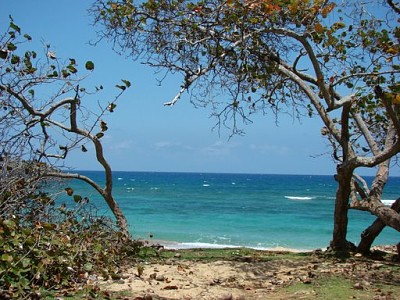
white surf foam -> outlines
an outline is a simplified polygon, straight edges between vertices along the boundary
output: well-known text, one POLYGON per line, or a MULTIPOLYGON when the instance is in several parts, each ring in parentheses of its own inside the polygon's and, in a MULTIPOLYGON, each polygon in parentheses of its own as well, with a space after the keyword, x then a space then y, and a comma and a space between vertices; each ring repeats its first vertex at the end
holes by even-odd
POLYGON ((313 197, 308 197, 292 196, 285 196, 286 199, 293 200, 311 200, 315 198, 313 197))
POLYGON ((395 201, 396 200, 381 200, 382 203, 387 206, 391 206, 395 201))

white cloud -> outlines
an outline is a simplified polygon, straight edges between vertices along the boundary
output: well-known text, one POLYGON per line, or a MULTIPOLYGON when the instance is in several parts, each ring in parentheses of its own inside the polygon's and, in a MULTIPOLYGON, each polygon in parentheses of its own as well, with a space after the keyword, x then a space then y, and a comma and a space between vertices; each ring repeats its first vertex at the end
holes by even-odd
POLYGON ((109 144, 109 148, 113 151, 122 151, 131 149, 135 146, 134 145, 132 141, 133 140, 122 140, 124 141, 119 141, 116 143, 111 143, 109 144))
POLYGON ((262 154, 267 154, 271 155, 272 154, 277 155, 281 155, 279 156, 290 154, 291 150, 289 146, 283 145, 261 144, 261 145, 254 144, 250 144, 249 147, 252 151, 255 151, 262 154))
POLYGON ((189 150, 193 150, 193 147, 189 145, 185 144, 181 142, 164 141, 160 141, 155 143, 154 142, 153 147, 157 150, 173 149, 174 150, 185 150, 185 151, 189 150))
POLYGON ((208 155, 216 156, 227 155, 232 153, 232 150, 238 147, 238 144, 236 144, 228 142, 216 141, 216 142, 201 149, 201 153, 202 152, 208 155))

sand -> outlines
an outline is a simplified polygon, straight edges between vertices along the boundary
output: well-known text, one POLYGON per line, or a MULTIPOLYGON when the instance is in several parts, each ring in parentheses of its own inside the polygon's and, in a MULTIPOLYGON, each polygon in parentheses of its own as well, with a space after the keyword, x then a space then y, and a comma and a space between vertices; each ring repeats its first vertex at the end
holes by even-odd
MULTIPOLYGON (((311 257, 292 259, 283 259, 264 261, 259 261, 253 257, 242 257, 235 261, 214 261, 210 262, 196 261, 190 261, 179 259, 179 253, 175 259, 170 259, 161 263, 141 263, 137 267, 127 270, 121 279, 101 282, 102 289, 109 291, 128 291, 135 297, 130 299, 179 299, 190 300, 194 299, 221 300, 262 299, 282 299, 282 293, 276 294, 286 286, 296 284, 308 284, 327 274, 338 274, 359 280, 358 285, 368 285, 379 276, 377 271, 383 267, 383 263, 366 260, 351 260, 342 261, 331 259, 327 260, 317 253, 311 257)), ((307 294, 303 295, 296 295, 296 298, 307 298, 307 294)), ((304 293, 310 293, 309 289, 305 289, 304 293)), ((298 293, 302 293, 301 288, 298 293)))

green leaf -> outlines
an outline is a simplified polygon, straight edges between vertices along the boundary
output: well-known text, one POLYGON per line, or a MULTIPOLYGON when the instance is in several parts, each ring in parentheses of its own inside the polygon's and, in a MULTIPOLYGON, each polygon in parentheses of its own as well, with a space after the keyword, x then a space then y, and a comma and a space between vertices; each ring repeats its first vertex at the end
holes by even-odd
POLYGON ((76 203, 80 203, 82 200, 82 196, 78 195, 74 195, 73 198, 73 199, 76 203))
POLYGON ((116 104, 112 103, 110 103, 108 107, 108 109, 111 113, 114 112, 115 107, 116 109, 116 104))
POLYGON ((48 75, 48 77, 53 78, 54 77, 58 77, 58 75, 57 71, 52 72, 54 73, 48 75))
POLYGON ((43 228, 47 230, 54 230, 56 227, 56 225, 51 223, 43 222, 42 225, 43 228))
POLYGON ((333 24, 333 27, 337 29, 341 29, 346 27, 345 23, 341 22, 337 22, 333 24))
POLYGON ((31 67, 27 69, 26 72, 28 74, 32 74, 36 72, 37 70, 37 68, 35 68, 31 67))
POLYGON ((11 64, 18 64, 20 61, 20 57, 15 55, 13 55, 11 59, 11 64))
POLYGON ((345 83, 348 88, 353 88, 354 87, 353 83, 349 82, 347 82, 345 83))
POLYGON ((2 225, 9 229, 14 229, 16 226, 15 222, 11 220, 4 220, 2 225))
POLYGON ((104 133, 100 132, 96 134, 96 137, 99 139, 103 137, 104 135, 104 133))
POLYGON ((128 89, 131 85, 130 81, 126 80, 121 80, 125 85, 128 89))
POLYGON ((92 70, 94 69, 94 63, 91 61, 87 61, 85 65, 85 67, 86 69, 91 71, 92 70))
POLYGON ((13 260, 13 256, 12 256, 8 254, 4 254, 1 256, 1 260, 7 262, 12 262, 13 260))
POLYGON ((126 90, 126 86, 118 85, 116 85, 116 87, 122 90, 126 90))
POLYGON ((33 40, 32 39, 32 37, 30 35, 26 34, 24 34, 24 38, 25 38, 29 41, 33 40))
POLYGON ((61 70, 63 78, 67 78, 70 74, 67 70, 63 69, 62 72, 61 70))
POLYGON ((14 44, 10 42, 7 44, 7 49, 10 51, 15 51, 17 48, 18 47, 14 44))
POLYGON ((25 268, 26 268, 31 265, 31 262, 29 258, 23 258, 21 262, 22 263, 22 267, 25 268))
POLYGON ((8 56, 8 51, 6 50, 1 49, 0 52, 0 58, 2 59, 6 59, 8 56))
POLYGON ((107 123, 101 120, 100 125, 101 129, 103 132, 108 130, 107 123))
POLYGON ((85 271, 89 272, 90 271, 93 269, 93 264, 89 263, 86 263, 84 266, 85 271))
POLYGON ((10 28, 11 28, 19 33, 20 33, 21 30, 19 26, 18 27, 15 23, 11 22, 10 23, 10 28))
POLYGON ((68 65, 67 68, 70 72, 74 74, 77 73, 77 69, 72 65, 68 65))

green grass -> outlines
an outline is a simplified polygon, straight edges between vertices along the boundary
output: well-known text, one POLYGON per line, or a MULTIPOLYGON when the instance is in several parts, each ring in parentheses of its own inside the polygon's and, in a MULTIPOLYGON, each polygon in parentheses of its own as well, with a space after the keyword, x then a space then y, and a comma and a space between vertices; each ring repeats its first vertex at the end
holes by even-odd
MULTIPOLYGON (((67 300, 77 300, 88 299, 93 300, 91 299, 102 300, 111 300, 130 299, 133 297, 132 293, 129 291, 122 291, 109 293, 109 292, 97 290, 95 291, 91 291, 87 289, 85 290, 86 289, 83 290, 74 292, 74 293, 64 295, 60 296, 59 295, 60 299, 67 300)), ((43 300, 53 300, 58 296, 55 294, 49 294, 45 296, 44 295, 43 300)))
POLYGON ((245 248, 235 248, 213 249, 185 249, 177 251, 175 250, 163 250, 158 252, 151 248, 144 248, 139 257, 144 260, 154 259, 152 260, 174 259, 200 261, 212 261, 221 260, 230 261, 243 260, 264 261, 268 261, 282 259, 303 259, 310 256, 310 253, 301 253, 266 251, 262 251, 245 248))
POLYGON ((355 282, 345 278, 337 276, 327 276, 326 278, 322 278, 308 284, 300 283, 286 287, 273 296, 282 299, 313 299, 317 300, 321 299, 333 299, 337 300, 344 299, 373 299, 379 295, 388 295, 388 299, 400 299, 395 297, 400 297, 400 286, 386 284, 382 285, 382 284, 377 285, 365 286, 361 289, 354 288, 355 282))

